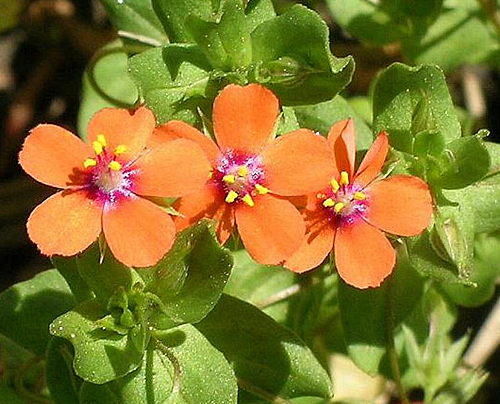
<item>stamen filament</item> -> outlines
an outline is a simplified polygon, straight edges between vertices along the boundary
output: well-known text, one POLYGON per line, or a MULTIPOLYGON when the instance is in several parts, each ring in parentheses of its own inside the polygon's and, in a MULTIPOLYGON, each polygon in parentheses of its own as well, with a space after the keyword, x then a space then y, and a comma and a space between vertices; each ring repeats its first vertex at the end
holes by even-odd
POLYGON ((263 195, 268 193, 270 191, 267 188, 259 184, 255 184, 255 188, 259 194, 263 195))
POLYGON ((233 203, 237 198, 238 197, 238 193, 232 190, 230 190, 225 199, 225 202, 229 203, 233 203))
POLYGON ((349 185, 349 176, 347 172, 346 171, 342 171, 341 173, 340 184, 343 185, 349 185))
POLYGON ((253 207, 255 204, 252 198, 249 194, 246 194, 242 199, 249 207, 253 207))
POLYGON ((85 160, 84 159, 83 165, 86 169, 90 167, 93 167, 97 165, 97 161, 94 159, 89 158, 85 160))
POLYGON ((118 171, 121 170, 122 166, 119 162, 115 161, 111 161, 108 165, 109 168, 114 171, 118 171))
POLYGON ((226 175, 223 177, 223 181, 227 183, 231 184, 235 183, 236 179, 234 175, 230 174, 228 175, 226 175))
POLYGON ((323 201, 323 206, 329 208, 327 207, 331 207, 335 206, 335 201, 331 198, 329 198, 323 201))

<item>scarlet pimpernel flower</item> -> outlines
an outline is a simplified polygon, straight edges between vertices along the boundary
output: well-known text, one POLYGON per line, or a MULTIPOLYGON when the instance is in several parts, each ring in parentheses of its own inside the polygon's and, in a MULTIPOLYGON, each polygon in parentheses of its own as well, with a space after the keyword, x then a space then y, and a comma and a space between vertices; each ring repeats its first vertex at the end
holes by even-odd
POLYGON ((180 121, 171 121, 156 130, 156 141, 163 142, 178 138, 193 139, 204 149, 212 165, 212 174, 202 191, 181 198, 175 206, 181 215, 175 218, 177 226, 181 229, 205 217, 218 219, 217 233, 220 241, 225 242, 236 225, 244 245, 253 258, 262 264, 277 264, 282 262, 298 248, 305 233, 305 226, 300 214, 291 202, 283 197, 302 195, 319 189, 334 174, 333 160, 325 139, 309 130, 302 129, 274 138, 274 131, 279 112, 279 101, 271 91, 257 84, 245 86, 230 85, 224 88, 214 101, 213 112, 213 127, 217 145, 200 131, 180 121))
POLYGON ((357 288, 377 287, 394 269, 396 257, 395 250, 383 232, 404 236, 418 235, 429 225, 432 212, 432 200, 427 184, 417 177, 405 175, 396 175, 382 179, 378 178, 385 161, 389 146, 387 133, 381 132, 365 156, 359 167, 355 171, 355 158, 356 150, 353 120, 346 120, 333 125, 328 136, 328 142, 335 158, 335 174, 320 192, 309 195, 306 209, 302 212, 307 226, 306 236, 301 246, 295 254, 285 262, 285 267, 299 273, 317 267, 333 249, 337 271, 345 282, 357 288))
POLYGON ((143 107, 134 111, 107 108, 95 113, 88 126, 89 145, 70 132, 56 125, 44 124, 35 127, 25 141, 19 156, 20 164, 27 173, 43 184, 63 189, 36 207, 29 217, 27 225, 29 237, 35 242, 43 254, 69 256, 79 253, 93 243, 102 232, 113 255, 120 261, 129 266, 143 267, 153 265, 171 248, 175 235, 175 226, 170 214, 143 196, 178 197, 202 188, 210 170, 210 164, 203 151, 196 143, 182 139, 152 148, 145 147, 155 127, 155 118, 151 111, 143 107))

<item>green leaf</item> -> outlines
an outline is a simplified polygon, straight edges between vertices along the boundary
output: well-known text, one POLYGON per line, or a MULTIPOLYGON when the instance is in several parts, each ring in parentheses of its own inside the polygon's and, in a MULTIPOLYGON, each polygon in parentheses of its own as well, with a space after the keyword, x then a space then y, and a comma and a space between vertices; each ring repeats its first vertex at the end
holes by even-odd
POLYGON ((198 46, 192 45, 175 44, 149 50, 141 53, 129 59, 129 70, 143 97, 147 106, 153 110, 159 123, 164 123, 170 120, 182 120, 193 125, 202 125, 197 109, 201 105, 210 110, 211 103, 203 98, 210 90, 207 86, 209 79, 209 72, 213 69, 202 51, 198 46))
POLYGON ((92 300, 84 303, 54 320, 50 325, 50 333, 55 336, 64 338, 73 344, 75 353, 73 366, 77 375, 83 379, 92 383, 101 384, 105 383, 127 374, 139 367, 141 363, 145 341, 145 330, 139 325, 130 328, 127 335, 121 335, 97 323, 108 314, 97 300, 92 300))
POLYGON ((235 373, 240 382, 246 387, 252 386, 271 395, 277 395, 286 399, 305 396, 331 397, 332 393, 329 376, 310 351, 292 332, 276 323, 269 317, 250 304, 224 294, 215 309, 206 318, 196 325, 198 329, 217 349, 223 353, 232 365, 235 373))
POLYGON ((249 0, 246 5, 245 13, 246 15, 246 23, 248 28, 250 32, 254 30, 257 26, 270 19, 276 16, 272 0, 249 0))
POLYGON ((128 72, 128 59, 121 41, 116 40, 100 49, 105 55, 97 61, 93 68, 93 76, 98 87, 98 90, 92 85, 87 71, 83 74, 82 98, 78 115, 78 134, 84 141, 87 137, 87 126, 93 114, 105 107, 118 107, 112 100, 116 100, 125 105, 132 105, 138 100, 138 91, 128 72))
POLYGON ((169 41, 152 7, 151 0, 100 0, 105 7, 110 20, 120 33, 124 32, 121 36, 128 39, 132 37, 137 37, 140 43, 158 46, 169 41))
POLYGON ((415 130, 421 131, 425 129, 439 132, 447 143, 460 137, 461 129, 446 83, 443 73, 437 66, 423 66, 411 67, 398 63, 394 63, 379 76, 374 85, 373 98, 374 122, 374 131, 378 132, 384 130, 389 134, 392 146, 399 150, 412 153, 415 130))
POLYGON ((50 337, 48 330, 48 326, 52 320, 73 307, 76 303, 64 279, 57 271, 53 269, 37 274, 34 278, 14 285, 0 294, 0 333, 16 342, 23 347, 36 354, 43 355, 50 337))
POLYGON ((350 118, 354 118, 354 122, 356 137, 357 150, 367 150, 373 142, 373 136, 371 130, 359 116, 355 112, 343 97, 338 95, 331 100, 325 102, 312 105, 296 106, 294 108, 297 119, 301 127, 310 129, 321 133, 326 136, 333 124, 342 120, 350 118))
POLYGON ((2 404, 28 404, 28 401, 18 395, 13 389, 6 385, 4 381, 0 380, 0 397, 2 397, 2 404))
POLYGON ((257 64, 256 81, 263 83, 275 92, 284 105, 311 104, 331 99, 349 83, 354 69, 353 57, 337 58, 330 53, 329 31, 326 23, 314 12, 300 5, 295 5, 289 11, 258 26, 251 34, 253 61, 257 64), (281 68, 275 68, 275 64, 284 64, 281 68))
POLYGON ((341 281, 339 282, 338 291, 339 306, 344 333, 345 342, 349 356, 357 366, 367 373, 373 376, 378 374, 382 359, 386 353, 388 320, 392 317, 395 325, 404 320, 412 311, 420 300, 423 293, 424 283, 422 278, 416 273, 407 257, 401 252, 398 258, 398 264, 390 278, 379 287, 362 290, 352 287, 341 281))
POLYGON ((147 289, 158 296, 163 303, 167 315, 176 322, 181 323, 187 322, 192 323, 200 321, 213 309, 220 297, 230 274, 233 262, 230 252, 222 247, 217 240, 212 222, 203 221, 179 233, 171 250, 156 266, 139 272, 147 284, 147 289))
POLYGON ((236 379, 231 367, 223 355, 213 347, 199 331, 191 325, 187 324, 166 331, 155 333, 159 343, 150 342, 141 366, 133 372, 108 384, 100 385, 85 383, 82 387, 81 394, 82 404, 101 403, 141 404, 149 402, 171 404, 209 404, 213 403, 222 404, 237 404, 237 390, 236 379))
POLYGON ((51 260, 55 267, 64 278, 77 302, 79 303, 94 297, 93 293, 78 271, 77 260, 76 256, 69 257, 53 256, 51 260))
POLYGON ((2 11, 2 17, 0 20, 0 33, 11 29, 16 27, 19 23, 20 18, 23 10, 26 5, 25 0, 0 0, 0 8, 2 11))
POLYGON ((72 365, 73 355, 72 345, 67 341, 61 338, 52 337, 49 342, 46 355, 45 378, 52 400, 57 404, 79 404, 79 391, 82 380, 75 375, 72 365))

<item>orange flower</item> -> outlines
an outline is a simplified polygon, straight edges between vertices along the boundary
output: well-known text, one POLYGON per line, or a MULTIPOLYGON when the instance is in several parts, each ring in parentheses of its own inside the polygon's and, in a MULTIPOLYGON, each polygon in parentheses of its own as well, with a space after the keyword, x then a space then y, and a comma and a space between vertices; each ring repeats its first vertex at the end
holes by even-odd
POLYGON ((356 150, 354 128, 352 120, 346 120, 333 125, 328 136, 328 142, 334 155, 336 164, 335 174, 320 193, 315 193, 308 196, 308 204, 303 213, 307 226, 306 236, 301 246, 296 253, 285 262, 285 267, 299 273, 312 269, 319 265, 333 248, 337 270, 341 278, 347 283, 358 288, 377 287, 394 269, 396 256, 393 247, 382 231, 403 236, 413 236, 422 232, 429 224, 432 213, 432 200, 427 184, 415 176, 396 175, 386 179, 376 179, 385 161, 388 150, 388 135, 381 131, 356 171, 354 167, 356 150))
POLYGON ((19 156, 20 163, 24 170, 41 183, 63 189, 36 207, 29 217, 27 225, 29 237, 36 243, 43 254, 70 256, 81 252, 96 240, 102 230, 111 251, 117 259, 127 265, 141 267, 153 265, 171 248, 175 234, 175 226, 171 217, 161 208, 140 196, 178 197, 201 188, 205 182, 210 169, 210 164, 201 148, 193 142, 182 139, 147 150, 146 145, 155 127, 155 119, 151 111, 145 108, 140 108, 133 112, 120 109, 106 108, 95 114, 88 126, 89 145, 59 126, 45 124, 35 127, 25 141, 19 156))
POLYGON ((212 176, 202 191, 181 198, 174 207, 182 214, 175 219, 178 230, 182 229, 204 217, 218 218, 217 232, 220 242, 226 242, 236 224, 243 243, 254 259, 263 264, 276 264, 284 262, 299 246, 306 230, 299 211, 285 197, 300 195, 319 190, 334 173, 334 164, 326 139, 304 128, 273 139, 273 134, 279 111, 278 99, 271 91, 257 84, 245 86, 230 85, 224 88, 215 100, 213 110, 214 131, 218 146, 198 130, 180 121, 172 121, 157 129, 155 138, 159 143, 179 138, 194 140, 204 149, 212 164, 212 176))

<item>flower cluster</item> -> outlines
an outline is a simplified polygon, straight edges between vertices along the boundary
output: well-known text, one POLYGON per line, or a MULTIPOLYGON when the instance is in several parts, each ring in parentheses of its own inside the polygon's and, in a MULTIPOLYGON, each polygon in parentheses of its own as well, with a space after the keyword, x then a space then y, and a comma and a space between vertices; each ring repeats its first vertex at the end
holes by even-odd
POLYGON ((147 108, 140 108, 133 112, 108 108, 97 113, 88 126, 88 145, 66 130, 53 125, 38 125, 27 138, 19 157, 23 169, 40 182, 63 189, 37 207, 28 219, 28 234, 44 254, 70 256, 85 250, 102 232, 111 251, 119 261, 138 268, 153 265, 171 248, 176 232, 206 217, 217 219, 217 237, 224 244, 236 228, 245 247, 254 259, 263 264, 280 264, 298 273, 316 268, 333 249, 338 273, 348 283, 358 288, 377 287, 391 272, 395 264, 395 250, 382 231, 403 236, 417 235, 428 226, 432 212, 432 201, 427 184, 414 176, 395 176, 384 179, 379 178, 388 150, 388 136, 382 132, 356 170, 354 126, 351 120, 340 122, 332 127, 327 139, 307 129, 301 129, 276 137, 276 127, 279 116, 279 101, 271 91, 257 84, 245 86, 229 85, 216 97, 213 108, 213 127, 215 142, 197 129, 181 121, 173 121, 155 128, 155 118, 147 108), (180 214, 172 219, 166 211, 147 198, 152 196, 178 198, 173 206, 180 214), (305 196, 308 202, 302 209, 295 204, 305 196))

